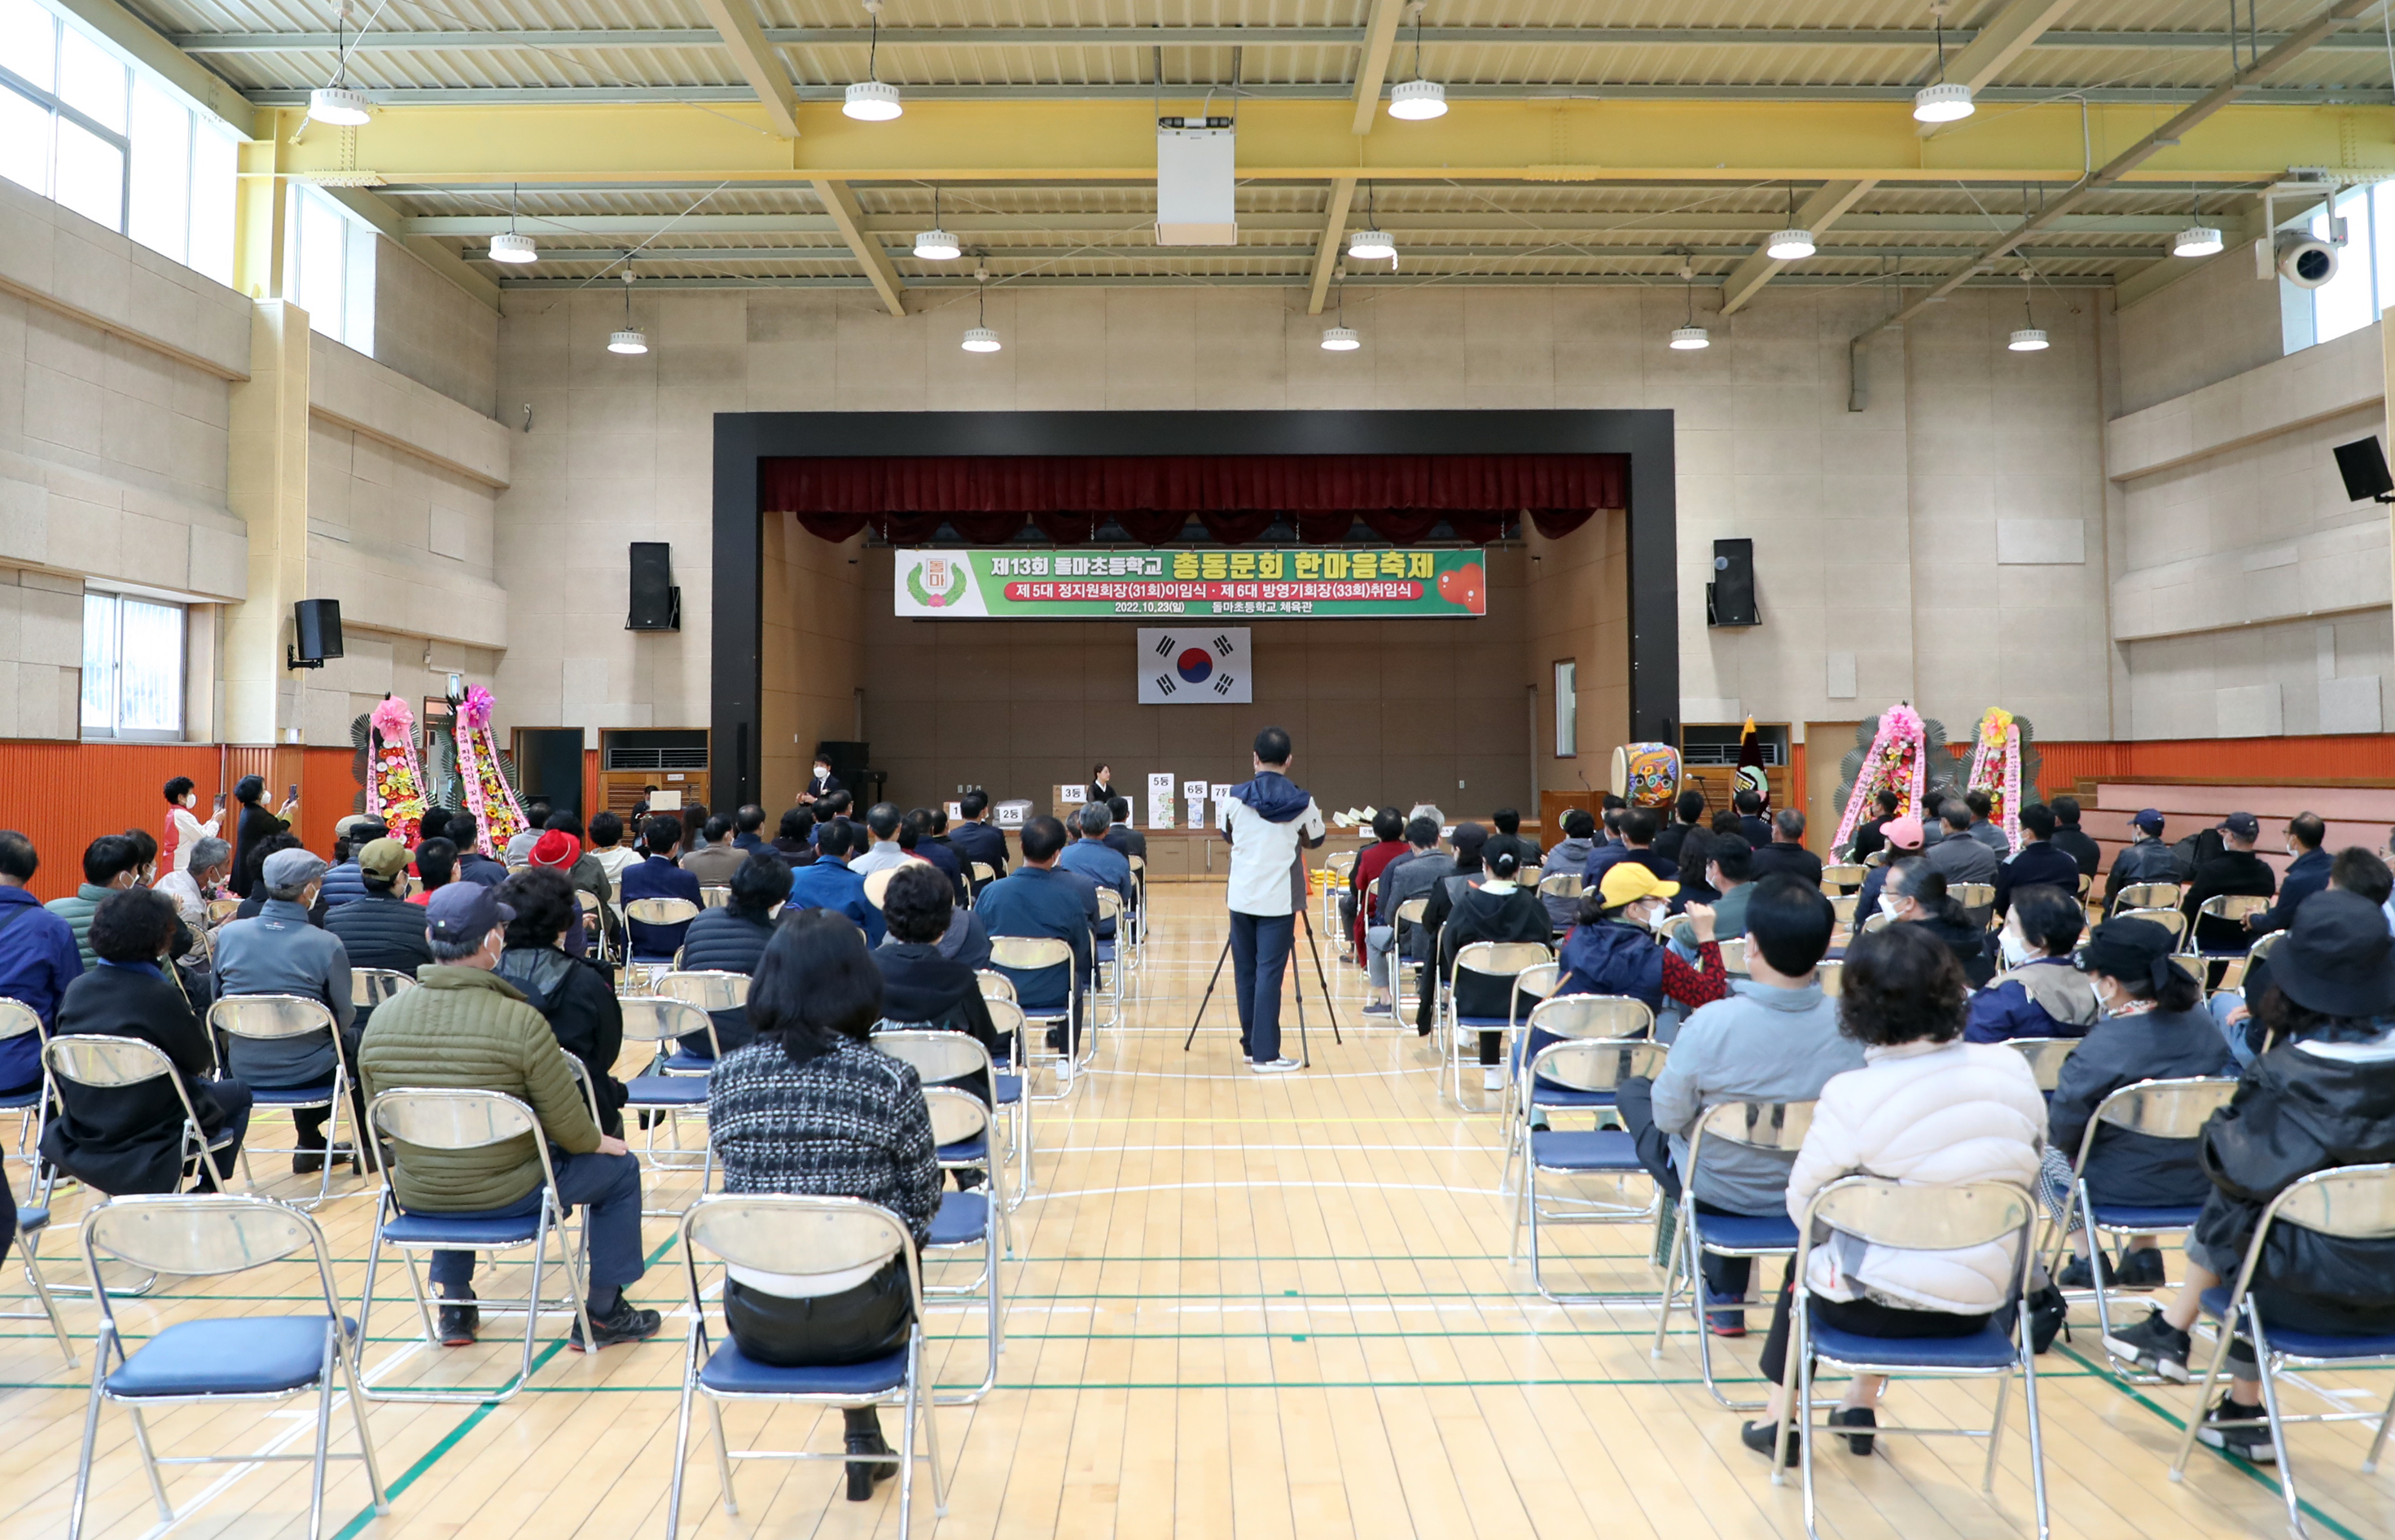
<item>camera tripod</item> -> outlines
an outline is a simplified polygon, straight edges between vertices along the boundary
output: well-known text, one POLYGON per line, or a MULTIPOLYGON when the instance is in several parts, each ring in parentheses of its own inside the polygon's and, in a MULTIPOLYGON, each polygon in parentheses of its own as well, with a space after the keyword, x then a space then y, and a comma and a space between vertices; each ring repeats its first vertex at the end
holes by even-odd
MULTIPOLYGON (((1343 1046, 1325 972, 1307 908, 1302 905, 1293 909, 1294 918, 1303 927, 1336 1043, 1343 1046)), ((1184 1054, 1191 1050, 1205 1012, 1232 949, 1227 935, 1184 1043, 1184 1054)), ((1308 1045, 1301 969, 1295 974, 1294 981, 1301 1043, 1300 1065, 1310 1069, 1310 1050, 1308 1045)))

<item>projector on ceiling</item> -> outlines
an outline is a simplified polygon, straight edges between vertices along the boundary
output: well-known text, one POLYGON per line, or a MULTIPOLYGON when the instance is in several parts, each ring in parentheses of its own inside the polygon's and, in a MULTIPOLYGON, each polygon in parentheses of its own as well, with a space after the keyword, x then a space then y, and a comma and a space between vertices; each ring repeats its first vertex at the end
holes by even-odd
POLYGON ((1157 244, 1161 246, 1236 246, 1237 239, 1235 203, 1236 163, 1235 132, 1228 118, 1164 117, 1158 120, 1158 212, 1155 229, 1157 244))

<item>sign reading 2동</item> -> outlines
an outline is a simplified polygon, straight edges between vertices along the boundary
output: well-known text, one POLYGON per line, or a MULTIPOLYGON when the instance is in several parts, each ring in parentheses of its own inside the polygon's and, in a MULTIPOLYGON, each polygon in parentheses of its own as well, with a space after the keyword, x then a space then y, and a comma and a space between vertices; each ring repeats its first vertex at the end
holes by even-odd
POLYGON ((899 551, 894 557, 896 615, 942 617, 1350 617, 1479 616, 1488 612, 1487 564, 1482 550, 1223 549, 1105 551, 935 550, 899 551))

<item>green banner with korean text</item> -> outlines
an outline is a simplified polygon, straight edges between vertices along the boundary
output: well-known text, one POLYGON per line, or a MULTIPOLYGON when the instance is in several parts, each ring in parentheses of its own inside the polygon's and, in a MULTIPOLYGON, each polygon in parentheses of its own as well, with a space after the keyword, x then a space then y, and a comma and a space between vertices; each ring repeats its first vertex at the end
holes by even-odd
POLYGON ((1486 615, 1488 564, 1481 550, 1241 549, 1090 551, 901 550, 894 552, 895 614, 906 617, 1093 617, 1161 616, 1330 618, 1486 615))

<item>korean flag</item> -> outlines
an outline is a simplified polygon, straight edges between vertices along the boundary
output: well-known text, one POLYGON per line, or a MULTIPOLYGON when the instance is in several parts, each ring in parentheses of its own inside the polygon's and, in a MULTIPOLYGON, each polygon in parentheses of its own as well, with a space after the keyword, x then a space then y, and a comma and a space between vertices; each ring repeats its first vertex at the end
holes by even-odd
POLYGON ((1253 703, 1250 633, 1249 628, 1191 626, 1168 629, 1141 628, 1138 631, 1138 701, 1143 704, 1218 703, 1253 703))

